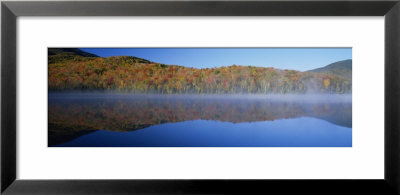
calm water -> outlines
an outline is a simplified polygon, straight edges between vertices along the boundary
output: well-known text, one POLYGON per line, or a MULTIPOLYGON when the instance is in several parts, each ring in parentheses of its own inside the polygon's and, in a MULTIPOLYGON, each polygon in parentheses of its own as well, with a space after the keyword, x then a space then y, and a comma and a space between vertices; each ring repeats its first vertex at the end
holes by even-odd
POLYGON ((49 146, 62 147, 352 147, 352 104, 350 95, 316 96, 307 95, 265 96, 258 95, 248 96, 221 96, 159 95, 151 96, 137 95, 94 94, 70 93, 49 93, 49 123, 48 142, 49 146))

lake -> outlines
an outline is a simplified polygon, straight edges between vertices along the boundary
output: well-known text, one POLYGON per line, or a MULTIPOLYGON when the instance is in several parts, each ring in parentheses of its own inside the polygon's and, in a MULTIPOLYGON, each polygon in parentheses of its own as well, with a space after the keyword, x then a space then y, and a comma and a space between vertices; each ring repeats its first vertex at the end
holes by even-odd
POLYGON ((50 92, 48 102, 48 147, 55 147, 352 147, 352 106, 351 95, 140 95, 105 93, 60 93, 50 92))

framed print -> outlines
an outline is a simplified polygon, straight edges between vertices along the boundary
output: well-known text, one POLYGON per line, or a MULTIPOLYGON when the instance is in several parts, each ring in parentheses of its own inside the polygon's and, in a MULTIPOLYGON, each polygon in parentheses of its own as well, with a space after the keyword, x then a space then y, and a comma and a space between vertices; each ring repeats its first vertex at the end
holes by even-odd
POLYGON ((398 51, 399 5, 397 1, 117 1, 2 1, 2 65, 1 191, 6 194, 70 194, 103 193, 107 194, 180 193, 247 194, 280 190, 284 194, 303 192, 311 194, 364 193, 395 194, 399 192, 398 137, 398 51))
POLYGON ((148 48, 48 48, 48 147, 352 147, 352 59, 352 48, 148 48), (287 71, 282 67, 263 67, 264 63, 275 63, 284 66, 284 56, 292 56, 293 61, 287 61, 296 69, 287 71), (311 68, 312 62, 317 57, 330 63, 323 67, 311 68), (254 66, 234 65, 222 65, 230 62, 238 64, 250 63, 254 66), (314 59, 305 63, 303 67, 295 62, 314 59), (120 56, 125 55, 136 55, 136 57, 120 56), (165 63, 153 62, 157 59, 165 63), (332 58, 338 60, 331 63, 332 58), (325 129, 324 134, 319 129, 325 129), (313 120, 317 118, 325 121, 313 120))

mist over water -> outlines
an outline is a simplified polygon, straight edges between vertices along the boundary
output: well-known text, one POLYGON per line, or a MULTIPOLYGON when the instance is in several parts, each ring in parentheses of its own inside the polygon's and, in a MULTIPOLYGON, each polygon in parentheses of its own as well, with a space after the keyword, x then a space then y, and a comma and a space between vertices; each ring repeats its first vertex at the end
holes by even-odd
POLYGON ((323 103, 335 102, 338 103, 352 103, 352 94, 282 94, 216 94, 133 94, 129 93, 109 92, 105 91, 103 92, 87 92, 83 93, 77 92, 53 92, 49 93, 49 98, 54 99, 138 99, 142 98, 151 99, 210 99, 241 100, 256 100, 296 102, 323 103))
POLYGON ((90 93, 56 93, 50 92, 49 97, 49 146, 88 146, 92 147, 105 146, 121 147, 128 146, 138 147, 142 146, 151 147, 165 146, 170 147, 181 147, 185 146, 196 147, 216 146, 221 147, 245 147, 249 146, 264 147, 308 147, 339 146, 346 147, 351 146, 352 110, 351 94, 341 95, 312 94, 299 95, 295 94, 279 95, 252 95, 246 94, 222 95, 158 95, 96 92, 90 93), (297 141, 293 135, 297 135, 297 141), (279 139, 279 143, 274 140, 279 139))
POLYGON ((242 48, 85 48, 48 48, 48 147, 55 147, 352 147, 352 48, 242 48))

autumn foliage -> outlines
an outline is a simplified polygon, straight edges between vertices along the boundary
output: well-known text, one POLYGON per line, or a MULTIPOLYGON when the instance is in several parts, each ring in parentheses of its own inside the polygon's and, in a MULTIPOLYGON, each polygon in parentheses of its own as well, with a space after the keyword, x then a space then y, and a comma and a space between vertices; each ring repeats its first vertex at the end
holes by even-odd
POLYGON ((98 57, 91 57, 75 55, 49 55, 48 74, 48 90, 114 90, 122 92, 139 93, 176 94, 231 94, 235 93, 270 94, 282 94, 293 93, 297 94, 308 93, 351 93, 352 89, 352 83, 350 78, 334 74, 315 72, 304 72, 292 70, 283 70, 272 68, 249 66, 234 65, 225 67, 199 69, 174 65, 168 65, 152 62, 139 58, 127 56, 111 57, 106 58, 98 57))

